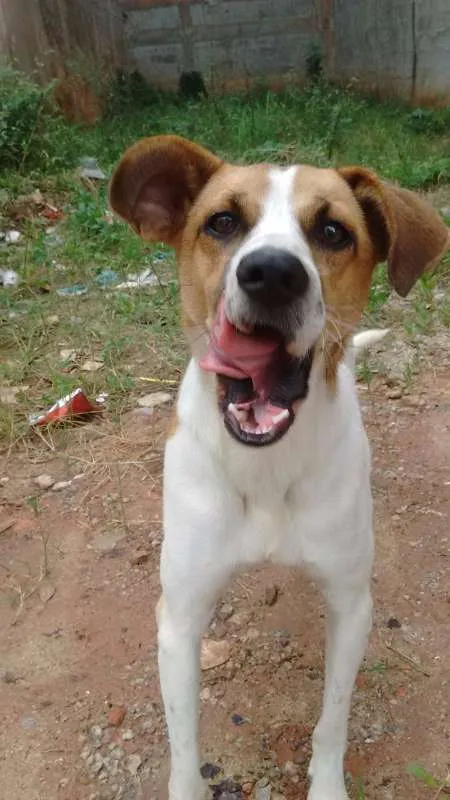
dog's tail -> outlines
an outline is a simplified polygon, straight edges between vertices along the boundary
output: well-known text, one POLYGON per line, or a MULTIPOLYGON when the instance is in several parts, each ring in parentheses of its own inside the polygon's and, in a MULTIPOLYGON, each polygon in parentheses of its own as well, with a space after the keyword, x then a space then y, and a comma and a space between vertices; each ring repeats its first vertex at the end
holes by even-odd
POLYGON ((370 330, 364 331, 358 333, 353 336, 352 342, 354 350, 358 353, 381 341, 388 334, 390 329, 374 329, 370 330))

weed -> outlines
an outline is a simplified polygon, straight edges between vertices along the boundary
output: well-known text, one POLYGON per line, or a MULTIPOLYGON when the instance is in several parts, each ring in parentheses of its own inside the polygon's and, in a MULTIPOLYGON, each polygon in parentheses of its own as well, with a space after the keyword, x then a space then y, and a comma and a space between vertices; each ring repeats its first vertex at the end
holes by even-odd
POLYGON ((406 769, 407 773, 423 784, 427 788, 434 790, 434 800, 438 800, 442 796, 447 795, 450 787, 450 772, 443 781, 438 779, 418 762, 411 762, 406 769))

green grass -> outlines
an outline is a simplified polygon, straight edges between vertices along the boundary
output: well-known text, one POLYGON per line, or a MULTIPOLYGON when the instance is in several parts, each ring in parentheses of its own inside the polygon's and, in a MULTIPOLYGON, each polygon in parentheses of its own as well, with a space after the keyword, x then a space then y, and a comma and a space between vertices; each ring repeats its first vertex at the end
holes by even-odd
MULTIPOLYGON (((108 175, 125 148, 143 136, 171 132, 194 139, 228 159, 243 162, 265 160, 283 164, 299 160, 322 166, 355 163, 371 166, 386 178, 396 180, 406 187, 421 189, 450 181, 450 110, 417 113, 406 107, 378 102, 319 82, 302 91, 291 87, 278 95, 260 87, 245 95, 233 95, 189 102, 170 96, 152 95, 152 103, 136 105, 129 100, 119 114, 110 115, 91 129, 68 124, 53 116, 43 135, 39 161, 22 158, 18 168, 0 174, 0 230, 18 225, 23 235, 19 245, 1 245, 1 266, 18 271, 22 282, 15 288, 0 290, 0 385, 24 387, 16 405, 0 405, 0 438, 9 443, 28 433, 27 413, 44 407, 80 384, 92 396, 101 391, 109 392, 109 408, 114 415, 133 404, 136 393, 149 389, 142 377, 178 379, 186 352, 179 329, 174 255, 166 248, 145 246, 125 225, 107 216, 106 186, 90 192, 75 175, 80 156, 94 156, 108 175), (149 267, 161 278, 158 288, 118 292, 99 286, 98 276, 104 269, 114 270, 120 277, 149 267), (18 198, 39 188, 48 202, 63 210, 64 218, 49 235, 48 224, 33 212, 13 222, 18 198), (55 290, 78 283, 88 286, 86 296, 60 298, 55 290), (89 358, 103 361, 103 368, 94 373, 82 372, 82 363, 89 358), (76 358, 67 364, 60 358, 61 349, 76 349, 76 358)), ((431 333, 438 313, 441 321, 450 326, 450 303, 443 298, 438 307, 435 299, 436 277, 421 281, 404 320, 411 337, 431 333)), ((384 268, 376 271, 367 318, 378 325, 389 294, 384 268)))

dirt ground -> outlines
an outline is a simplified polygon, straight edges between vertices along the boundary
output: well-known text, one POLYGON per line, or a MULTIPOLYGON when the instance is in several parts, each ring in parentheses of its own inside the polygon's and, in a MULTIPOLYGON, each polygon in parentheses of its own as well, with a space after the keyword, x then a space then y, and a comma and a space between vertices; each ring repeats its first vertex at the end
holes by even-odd
MULTIPOLYGON (((167 744, 156 667, 154 608, 159 594, 158 562, 161 539, 161 456, 169 409, 150 416, 140 409, 125 415, 118 426, 101 420, 70 431, 54 451, 37 442, 7 458, 0 470, 0 748, 1 796, 8 800, 149 800, 160 796, 158 786, 167 765, 167 744), (64 485, 40 491, 33 480, 44 473, 64 485)), ((450 638, 448 634, 449 607, 450 426, 450 363, 436 349, 433 369, 424 367, 409 386, 398 391, 379 377, 359 391, 372 448, 377 552, 374 579, 375 623, 368 654, 357 680, 351 721, 347 768, 354 797, 376 800, 415 800, 442 795, 408 773, 408 765, 416 761, 439 781, 444 781, 449 765, 450 638)), ((314 588, 299 574, 270 567, 239 576, 220 605, 208 636, 230 645, 230 658, 224 665, 204 672, 201 696, 202 759, 223 769, 216 781, 231 775, 251 797, 260 796, 263 786, 272 786, 272 798, 306 799, 306 770, 312 729, 319 712, 323 678, 323 603, 314 588)))

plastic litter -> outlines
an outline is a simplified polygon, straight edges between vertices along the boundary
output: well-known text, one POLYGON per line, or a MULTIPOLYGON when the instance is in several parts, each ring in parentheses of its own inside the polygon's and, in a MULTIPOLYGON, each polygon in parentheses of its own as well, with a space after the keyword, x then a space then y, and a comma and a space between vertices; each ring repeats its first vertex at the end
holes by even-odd
POLYGON ((91 157, 84 157, 80 160, 81 168, 81 177, 93 180, 106 180, 107 176, 99 166, 95 158, 91 157))
POLYGON ((159 281, 158 277, 149 269, 146 269, 139 274, 128 274, 126 281, 119 284, 115 287, 118 290, 147 287, 158 285, 159 281))
POLYGON ((0 286, 7 287, 11 287, 16 286, 19 282, 19 277, 17 273, 13 270, 5 269, 0 269, 0 286))
POLYGON ((106 287, 114 283, 118 280, 118 275, 114 270, 108 269, 104 269, 98 274, 96 278, 96 282, 102 287, 106 287))
POLYGON ((55 291, 59 296, 66 297, 70 297, 84 295, 88 293, 88 287, 84 284, 77 283, 69 287, 62 288, 55 291))
POLYGON ((103 410, 100 404, 94 404, 89 401, 82 388, 78 388, 59 400, 44 412, 33 414, 29 416, 29 422, 30 426, 43 426, 69 419, 74 419, 101 412, 103 410))
POLYGON ((7 244, 14 244, 18 243, 21 238, 21 233, 17 230, 8 230, 10 231, 6 231, 4 239, 7 244))

